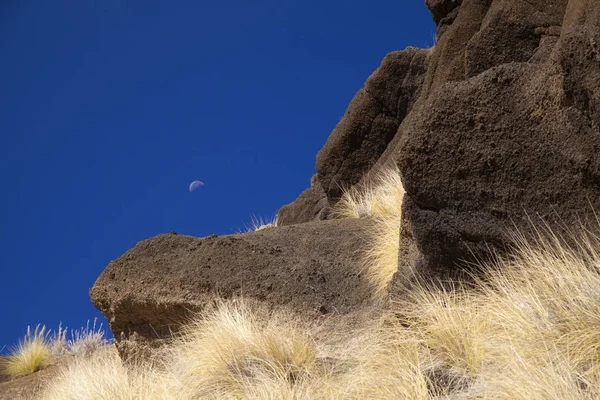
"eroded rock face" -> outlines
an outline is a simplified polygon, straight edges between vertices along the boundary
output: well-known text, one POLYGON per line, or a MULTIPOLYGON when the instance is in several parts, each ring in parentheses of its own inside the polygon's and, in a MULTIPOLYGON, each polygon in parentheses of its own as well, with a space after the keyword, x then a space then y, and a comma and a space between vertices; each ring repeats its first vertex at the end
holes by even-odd
MULTIPOLYGON (((600 103, 600 57, 594 44, 600 40, 600 26, 596 20, 567 29, 559 27, 568 14, 566 1, 529 1, 497 0, 492 2, 464 1, 454 22, 436 46, 422 96, 400 128, 393 144, 388 150, 398 161, 408 196, 405 215, 409 220, 426 269, 450 269, 460 260, 470 260, 487 252, 490 246, 501 249, 506 245, 505 228, 515 228, 526 231, 531 227, 529 217, 540 218, 554 226, 560 220, 568 223, 593 214, 592 208, 600 206, 600 136, 598 107, 600 103), (456 48, 455 38, 465 38, 463 25, 478 26, 461 48, 456 48), (455 68, 453 73, 444 72, 441 66, 455 68)), ((600 3, 586 4, 587 10, 581 15, 597 15, 600 3)), ((587 2, 571 0, 568 9, 579 9, 587 2)), ((580 16, 579 21, 589 21, 588 17, 580 16)))
POLYGON ((305 222, 328 215, 327 208, 338 200, 344 189, 356 184, 378 159, 397 132, 398 127, 413 105, 422 85, 428 62, 429 50, 412 48, 387 54, 377 70, 368 78, 364 88, 358 91, 351 102, 345 114, 333 131, 324 146, 317 155, 316 165, 317 175, 313 180, 311 187, 294 202, 282 208, 279 213, 279 220, 285 224, 305 222), (323 194, 327 201, 321 202, 323 194), (319 211, 324 210, 324 214, 319 211))
POLYGON ((330 209, 326 194, 323 190, 316 174, 311 178, 311 187, 307 189, 293 202, 280 208, 278 212, 277 221, 277 226, 284 226, 302 223, 311 221, 327 219, 330 213, 330 209))
POLYGON ((365 172, 369 170, 383 152, 396 133, 398 127, 411 108, 419 92, 427 66, 428 50, 411 48, 405 50, 388 54, 384 59, 380 67, 370 76, 365 85, 355 96, 342 119, 333 131, 324 146, 317 155, 316 166, 319 182, 331 203, 341 196, 343 189, 351 186, 359 181, 365 172))
POLYGON ((215 298, 240 295, 276 306, 287 306, 307 312, 349 311, 364 304, 370 296, 369 288, 360 275, 364 220, 336 220, 301 223, 325 218, 344 188, 356 184, 371 170, 395 161, 400 168, 405 188, 399 254, 401 270, 412 269, 439 276, 451 274, 460 262, 484 257, 492 249, 502 250, 507 246, 506 229, 515 227, 527 233, 531 219, 542 219, 553 228, 560 223, 569 225, 593 215, 593 209, 600 207, 600 2, 596 0, 426 0, 438 24, 438 42, 434 49, 409 49, 389 54, 354 98, 344 116, 317 157, 317 175, 297 201, 280 209, 279 221, 284 227, 252 233, 202 239, 165 234, 143 242, 109 265, 91 290, 91 298, 109 320, 122 356, 131 355, 140 343, 156 344, 178 329, 191 313, 200 310, 215 298))
POLYGON ((458 13, 458 10, 463 0, 425 0, 425 3, 431 12, 434 20, 438 26, 437 38, 439 39, 449 25, 453 23, 458 13))
POLYGON ((365 220, 334 220, 316 222, 279 228, 270 228, 255 232, 217 237, 198 238, 173 234, 161 235, 141 242, 108 266, 98 279, 90 292, 93 303, 105 316, 109 322, 122 358, 126 359, 150 348, 158 346, 180 328, 194 312, 200 311, 217 298, 228 298, 241 295, 247 299, 261 301, 273 307, 283 306, 312 315, 334 312, 345 313, 358 308, 370 298, 370 289, 361 276, 361 250, 364 243, 363 229, 370 223, 365 220))
POLYGON ((561 220, 567 224, 593 214, 592 208, 600 206, 600 1, 589 0, 425 0, 438 26, 438 43, 431 51, 410 49, 388 56, 351 103, 345 116, 317 157, 318 178, 330 203, 334 204, 342 188, 358 183, 368 171, 396 161, 402 174, 406 192, 404 217, 419 254, 415 262, 428 271, 449 271, 460 261, 482 256, 492 248, 503 250, 507 244, 506 228, 530 229, 530 219, 540 218, 554 227, 561 220), (404 108, 394 108, 402 99, 408 99, 404 108), (416 84, 404 86, 409 75, 416 84))

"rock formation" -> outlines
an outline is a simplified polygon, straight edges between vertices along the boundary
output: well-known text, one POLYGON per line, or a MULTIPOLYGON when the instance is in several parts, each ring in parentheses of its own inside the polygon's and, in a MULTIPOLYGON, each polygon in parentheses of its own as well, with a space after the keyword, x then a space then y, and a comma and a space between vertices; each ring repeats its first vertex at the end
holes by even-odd
POLYGON ((191 313, 200 311, 217 298, 229 298, 236 296, 262 301, 273 307, 283 306, 299 310, 312 316, 332 312, 345 313, 358 308, 370 298, 370 289, 361 276, 361 249, 364 243, 363 229, 369 222, 354 220, 333 220, 217 237, 198 238, 181 235, 161 235, 141 242, 109 265, 97 280, 90 293, 93 302, 108 320, 121 356, 126 358, 150 347, 156 347, 189 320, 191 313))
POLYGON ((419 251, 417 259, 403 262, 418 262, 425 270, 441 272, 452 270, 458 262, 481 256, 491 248, 504 249, 506 228, 529 229, 529 218, 541 218, 551 225, 589 216, 600 203, 600 2, 591 0, 426 0, 438 27, 438 43, 430 50, 409 49, 389 55, 350 104, 348 111, 316 158, 317 177, 331 206, 338 200, 340 188, 357 183, 372 165, 378 166, 395 161, 400 168, 406 190, 403 227, 412 227, 402 237, 411 237, 419 251))
POLYGON ((490 249, 502 250, 507 246, 506 229, 515 227, 526 232, 530 227, 530 218, 541 218, 551 226, 593 216, 593 208, 600 206, 600 0, 425 0, 438 26, 437 43, 433 49, 409 48, 389 54, 354 97, 346 113, 316 157, 316 172, 310 187, 295 202, 281 208, 278 217, 280 227, 252 233, 201 239, 176 235, 162 235, 142 242, 108 266, 91 290, 92 300, 108 319, 122 356, 133 355, 139 344, 158 343, 185 322, 191 312, 201 310, 217 296, 228 297, 240 295, 266 302, 274 307, 285 306, 311 313, 348 312, 369 302, 370 290, 361 275, 360 252, 368 220, 325 220, 334 216, 328 211, 338 201, 343 189, 358 184, 371 172, 393 162, 399 167, 406 191, 401 225, 399 263, 439 276, 454 272, 458 263, 488 254, 490 249))

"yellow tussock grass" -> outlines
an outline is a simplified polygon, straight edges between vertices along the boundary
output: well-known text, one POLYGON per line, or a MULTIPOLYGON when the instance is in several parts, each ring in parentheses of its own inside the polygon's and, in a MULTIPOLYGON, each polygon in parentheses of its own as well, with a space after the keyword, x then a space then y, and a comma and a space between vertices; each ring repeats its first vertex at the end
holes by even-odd
POLYGON ((298 315, 260 309, 238 300, 223 302, 191 323, 172 344, 162 369, 152 371, 134 366, 125 371, 120 364, 91 365, 88 369, 75 364, 54 383, 58 388, 44 399, 199 399, 424 399, 600 399, 600 239, 583 229, 567 243, 548 231, 532 241, 516 236, 514 253, 483 266, 483 276, 470 285, 458 284, 450 291, 426 281, 408 288, 403 298, 392 303, 384 319, 373 315, 381 312, 332 317, 320 325, 298 315), (128 393, 128 397, 119 397, 119 393, 128 393))
POLYGON ((401 215, 401 208, 404 191, 399 171, 394 162, 391 166, 384 168, 377 173, 374 177, 366 176, 363 182, 345 191, 334 209, 335 214, 341 216, 350 218, 373 217, 389 217, 393 216, 398 217, 401 215))
POLYGON ((252 216, 251 221, 249 226, 246 226, 246 232, 260 231, 261 230, 270 228, 277 227, 277 216, 270 219, 264 220, 262 217, 252 216))
POLYGON ((28 326, 26 335, 12 351, 5 363, 4 367, 7 374, 14 377, 18 376, 27 375, 37 371, 45 367, 52 357, 50 344, 47 338, 45 327, 38 325, 33 332, 28 326))
POLYGON ((209 398, 222 397, 226 395, 243 397, 247 387, 252 387, 256 381, 266 377, 291 385, 305 375, 316 371, 316 363, 317 349, 315 343, 295 326, 292 319, 281 315, 263 315, 259 312, 252 312, 244 302, 230 302, 221 304, 215 311, 192 323, 176 345, 173 354, 174 370, 181 372, 177 378, 183 386, 191 391, 192 397, 209 398))
POLYGON ((139 366, 125 367, 111 345, 106 348, 97 350, 91 355, 75 357, 49 382, 41 398, 43 400, 161 400, 184 399, 178 389, 170 385, 168 375, 139 366))
MULTIPOLYGON (((335 208, 335 213, 340 216, 352 218, 373 217, 374 221, 368 232, 368 243, 365 253, 365 269, 366 277, 373 289, 374 298, 384 298, 388 292, 387 287, 398 267, 399 236, 401 219, 401 210, 404 192, 399 171, 396 165, 392 162, 392 166, 382 169, 373 177, 366 177, 364 183, 358 184, 345 192, 335 208)), ((411 270, 404 273, 410 274, 411 270)))

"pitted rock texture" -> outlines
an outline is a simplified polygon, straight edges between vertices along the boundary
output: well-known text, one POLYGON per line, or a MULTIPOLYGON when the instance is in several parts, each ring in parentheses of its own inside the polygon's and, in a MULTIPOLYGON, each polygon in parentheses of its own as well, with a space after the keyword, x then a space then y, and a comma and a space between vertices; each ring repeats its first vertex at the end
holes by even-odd
POLYGON ((343 188, 357 183, 367 174, 393 161, 399 165, 406 191, 404 210, 405 226, 410 226, 410 237, 419 255, 412 261, 425 271, 448 271, 465 261, 480 258, 491 249, 503 251, 508 245, 506 234, 508 229, 531 230, 531 221, 557 227, 594 217, 593 210, 600 205, 600 1, 591 0, 425 0, 438 26, 438 43, 430 50, 407 49, 386 59, 351 103, 345 118, 335 130, 317 157, 318 178, 331 206, 335 203, 343 188), (408 99, 406 108, 392 108, 398 99, 408 99), (413 68, 404 69, 410 57, 413 68), (388 92, 381 87, 395 88, 388 92), (407 79, 415 84, 406 86, 407 79))
MULTIPOLYGON (((529 1, 498 0, 491 2, 464 1, 455 22, 442 37, 433 54, 423 94, 400 128, 386 155, 397 159, 407 194, 405 218, 409 218, 424 267, 429 270, 448 270, 463 260, 470 261, 488 252, 490 247, 502 250, 507 245, 506 230, 515 228, 527 232, 532 221, 542 220, 554 227, 593 216, 593 208, 600 206, 600 137, 598 107, 600 103, 600 58, 594 45, 600 38, 600 25, 596 22, 577 25, 570 29, 556 29, 567 15, 567 1, 529 1), (479 27, 464 44, 463 48, 457 48, 454 40, 463 29, 463 11, 469 18, 465 24, 479 27), (453 77, 443 70, 455 65, 453 77)), ((586 2, 570 0, 568 8, 579 9, 586 2)), ((595 3, 584 12, 597 15, 600 3, 595 3)), ((588 17, 579 17, 579 21, 589 21, 588 17)))
POLYGON ((396 133, 399 125, 410 110, 420 90, 426 69, 429 52, 424 49, 409 48, 405 50, 391 53, 385 57, 380 67, 370 76, 365 85, 354 97, 341 121, 333 131, 324 146, 317 155, 316 168, 320 183, 331 204, 341 196, 343 190, 357 183, 365 172, 369 170, 383 152, 396 133))
POLYGON ((195 312, 199 312, 217 298, 240 296, 250 300, 257 300, 274 307, 283 306, 313 316, 331 312, 344 313, 357 309, 371 298, 371 291, 361 274, 361 260, 364 241, 364 230, 370 222, 366 220, 333 220, 315 222, 278 228, 270 228, 255 232, 217 237, 198 238, 180 235, 162 235, 143 241, 107 266, 90 291, 92 301, 108 320, 122 358, 127 359, 151 348, 160 346, 163 339, 169 339, 195 312))
POLYGON ((317 176, 318 175, 314 175, 311 180, 311 187, 307 189, 293 202, 280 208, 278 212, 277 221, 277 226, 284 226, 308 222, 318 220, 324 220, 329 216, 330 210, 326 195, 322 188, 317 176))
POLYGON ((283 225, 295 224, 330 217, 330 206, 335 204, 345 189, 357 183, 379 158, 395 135, 400 124, 411 108, 419 94, 427 67, 430 50, 425 49, 409 48, 402 51, 392 52, 385 57, 380 66, 367 80, 364 88, 358 91, 351 102, 344 116, 332 132, 324 146, 317 155, 316 165, 317 175, 311 180, 311 187, 301 194, 297 200, 281 208, 278 214, 279 222, 283 225))

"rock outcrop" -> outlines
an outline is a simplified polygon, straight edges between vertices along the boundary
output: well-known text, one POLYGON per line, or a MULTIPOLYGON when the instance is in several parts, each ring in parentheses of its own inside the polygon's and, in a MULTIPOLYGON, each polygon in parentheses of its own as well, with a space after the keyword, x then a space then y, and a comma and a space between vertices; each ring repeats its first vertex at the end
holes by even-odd
POLYGON ((92 300, 108 319, 122 357, 130 357, 141 345, 158 345, 185 322, 192 312, 199 311, 216 298, 241 295, 277 307, 289 307, 316 315, 333 311, 344 314, 368 304, 372 292, 362 277, 363 230, 371 220, 327 220, 343 189, 359 183, 367 174, 393 162, 400 168, 406 192, 402 208, 399 262, 403 269, 441 276, 453 274, 458 263, 484 257, 492 249, 505 250, 507 228, 529 231, 531 218, 541 219, 552 228, 590 217, 600 205, 600 4, 599 0, 425 0, 438 26, 436 47, 429 49, 410 48, 389 54, 354 97, 346 113, 316 157, 316 171, 310 186, 293 204, 282 207, 277 218, 280 227, 243 234, 200 239, 166 234, 142 242, 108 266, 91 290, 92 300))
POLYGON ((313 316, 334 312, 345 313, 357 309, 371 298, 370 288, 361 275, 361 250, 364 244, 364 230, 370 222, 366 220, 332 220, 278 228, 271 228, 249 233, 201 238, 172 234, 161 235, 141 242, 109 265, 97 280, 90 293, 93 302, 108 320, 121 356, 125 359, 159 345, 189 319, 191 314, 202 310, 217 298, 229 298, 237 296, 261 301, 273 307, 289 307, 313 316))
POLYGON ((400 128, 387 155, 398 160, 406 191, 405 218, 409 218, 425 269, 442 271, 453 268, 457 262, 483 256, 492 247, 501 249, 506 245, 505 228, 530 229, 529 217, 540 218, 555 228, 560 221, 568 223, 593 214, 593 207, 600 207, 599 162, 600 137, 598 107, 600 103, 600 58, 594 45, 600 38, 599 3, 591 4, 584 1, 535 1, 497 0, 493 1, 463 1, 456 18, 440 39, 431 57, 430 68, 419 100, 400 128), (576 14, 582 22, 568 27, 566 21, 576 14))
POLYGON ((593 216, 593 208, 600 205, 600 2, 591 0, 425 0, 438 26, 438 43, 430 50, 409 49, 389 55, 350 105, 346 116, 334 131, 317 157, 317 176, 331 206, 337 201, 341 188, 359 182, 372 165, 375 169, 389 162, 396 162, 400 169, 407 194, 404 201, 403 241, 410 237, 419 253, 416 259, 402 262, 418 263, 423 270, 443 272, 452 270, 461 261, 482 257, 492 248, 503 250, 507 246, 506 228, 528 231, 531 219, 541 219, 552 226, 593 216), (381 107, 382 113, 367 105, 369 100, 381 107), (391 108, 397 101, 407 104, 405 108, 391 108), (391 96, 381 96, 383 86, 391 96))
POLYGON ((311 188, 306 191, 294 202, 282 208, 278 215, 279 225, 287 225, 291 223, 300 223, 322 218, 327 212, 329 205, 334 204, 345 189, 357 183, 379 158, 395 135, 400 124, 411 109, 419 93, 425 74, 429 57, 429 49, 408 48, 387 55, 377 70, 368 78, 364 88, 358 91, 351 102, 345 114, 333 131, 324 146, 317 155, 316 167, 318 174, 313 178, 311 188), (328 199, 323 203, 322 198, 328 199))
POLYGON ((292 225, 311 221, 328 219, 330 211, 327 196, 323 190, 316 174, 311 178, 311 187, 307 189, 293 202, 280 208, 277 217, 277 225, 280 226, 292 225))

